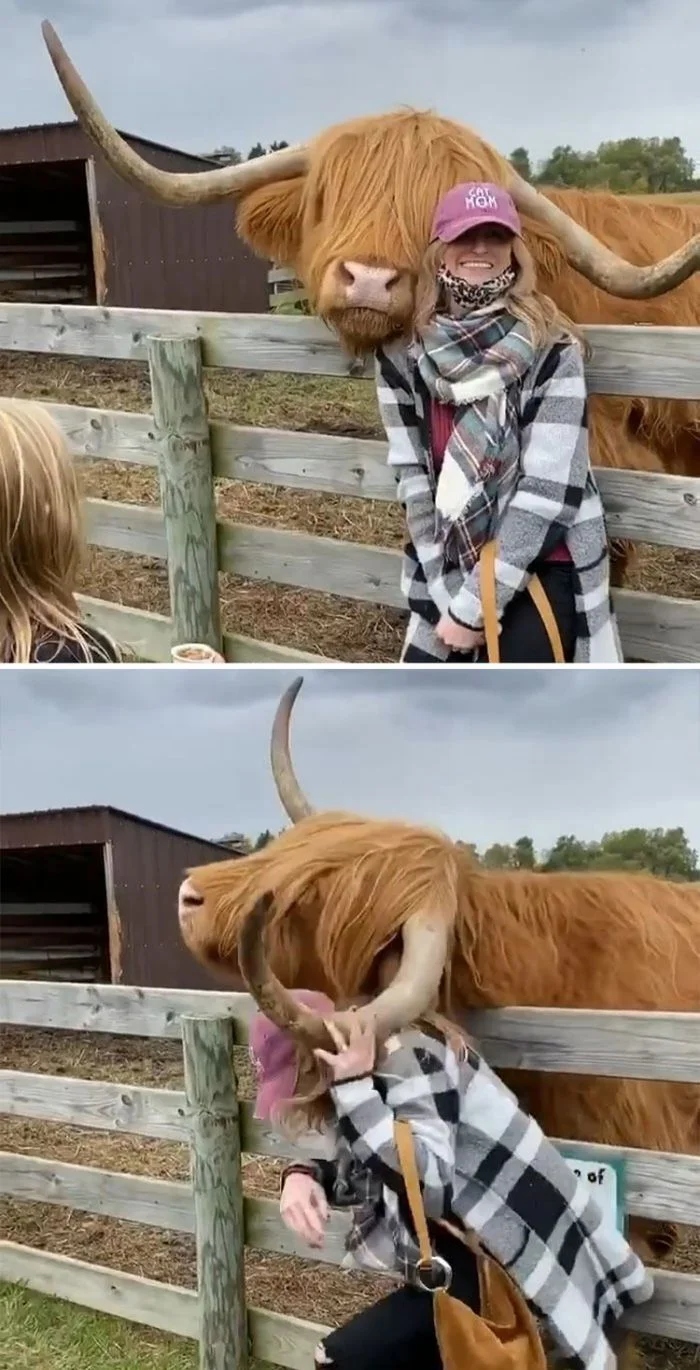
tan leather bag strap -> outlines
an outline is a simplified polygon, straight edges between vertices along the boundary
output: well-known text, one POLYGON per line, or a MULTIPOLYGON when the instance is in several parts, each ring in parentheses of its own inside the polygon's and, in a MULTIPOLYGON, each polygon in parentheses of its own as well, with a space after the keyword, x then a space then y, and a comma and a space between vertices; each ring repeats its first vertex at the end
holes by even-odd
MULTIPOLYGON (((489 663, 497 665, 500 661, 498 622, 496 603, 496 589, 495 566, 497 551, 497 542, 493 540, 484 545, 479 559, 481 598, 484 621, 484 631, 489 663)), ((563 664, 565 659, 560 635, 552 609, 540 580, 533 574, 527 588, 542 619, 553 654, 555 662, 563 664)))
POLYGON ((551 606, 539 577, 533 575, 529 583, 528 588, 534 603, 540 614, 552 649, 555 662, 559 664, 564 664, 565 660, 563 648, 557 624, 551 606))
POLYGON ((418 1241, 422 1261, 429 1262, 432 1258, 432 1249, 422 1197, 411 1128, 406 1121, 396 1120, 394 1126, 395 1141, 409 1205, 418 1241))
POLYGON ((488 661, 493 664, 498 664, 500 660, 499 639, 499 629, 496 602, 495 566, 497 546, 494 539, 483 547, 479 560, 481 597, 488 661))

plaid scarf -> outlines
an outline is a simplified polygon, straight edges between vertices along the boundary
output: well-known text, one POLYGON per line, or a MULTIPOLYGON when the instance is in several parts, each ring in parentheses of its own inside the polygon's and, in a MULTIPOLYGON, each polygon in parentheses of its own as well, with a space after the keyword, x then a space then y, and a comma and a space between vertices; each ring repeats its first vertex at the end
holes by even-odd
POLYGON ((466 573, 473 568, 485 543, 492 537, 499 500, 507 499, 518 479, 520 448, 519 425, 519 383, 534 363, 535 351, 528 326, 503 309, 494 314, 493 308, 459 319, 440 314, 421 330, 416 353, 417 368, 432 397, 455 406, 455 424, 445 452, 435 494, 437 533, 448 557, 466 573))

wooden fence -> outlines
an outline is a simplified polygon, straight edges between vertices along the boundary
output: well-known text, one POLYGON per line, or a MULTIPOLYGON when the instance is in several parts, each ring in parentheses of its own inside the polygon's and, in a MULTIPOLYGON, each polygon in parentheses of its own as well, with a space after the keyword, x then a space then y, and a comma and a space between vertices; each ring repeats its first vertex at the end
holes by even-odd
MULTIPOLYGON (((305 1320, 244 1306, 243 1246, 308 1257, 308 1251, 282 1225, 275 1200, 242 1198, 240 1152, 291 1157, 295 1150, 252 1116, 250 1106, 238 1103, 231 1047, 243 1044, 253 1005, 244 994, 0 980, 0 1024, 183 1039, 185 1092, 3 1070, 0 1074, 0 1114, 191 1143, 192 1184, 128 1175, 7 1152, 0 1152, 0 1193, 196 1235, 199 1291, 186 1290, 7 1241, 0 1241, 0 1278, 65 1300, 200 1341, 202 1370, 245 1370, 247 1324, 253 1356, 295 1370, 307 1370, 314 1346, 327 1329, 305 1320)), ((700 1014, 632 1013, 515 1009, 471 1015, 470 1025, 493 1066, 700 1083, 700 1014)), ((578 1144, 574 1141, 560 1143, 582 1159, 625 1164, 627 1213, 652 1219, 700 1226, 700 1157, 578 1144)), ((700 1274, 657 1270, 653 1300, 627 1315, 627 1325, 642 1332, 700 1344, 700 1274)), ((324 1249, 313 1258, 335 1266, 342 1259, 347 1217, 333 1214, 324 1249)))
MULTIPOLYGON (((212 478, 220 477, 348 497, 395 500, 395 480, 387 466, 385 442, 208 422, 201 367, 290 372, 332 377, 371 375, 371 367, 347 359, 331 332, 316 318, 0 304, 0 349, 112 360, 150 361, 153 415, 47 404, 78 455, 159 468, 162 507, 133 505, 93 498, 86 501, 89 541, 96 546, 168 560, 171 618, 82 595, 83 613, 145 660, 168 660, 173 641, 206 641, 234 661, 321 661, 329 659, 234 634, 221 635, 217 571, 403 609, 399 580, 400 551, 297 532, 216 520, 212 478)), ((700 398, 700 329, 626 326, 586 328, 593 351, 587 370, 591 393, 700 398)), ((700 547, 700 479, 598 470, 611 537, 697 551, 700 547)), ((614 594, 626 658, 654 662, 700 662, 700 601, 621 589, 614 594)))

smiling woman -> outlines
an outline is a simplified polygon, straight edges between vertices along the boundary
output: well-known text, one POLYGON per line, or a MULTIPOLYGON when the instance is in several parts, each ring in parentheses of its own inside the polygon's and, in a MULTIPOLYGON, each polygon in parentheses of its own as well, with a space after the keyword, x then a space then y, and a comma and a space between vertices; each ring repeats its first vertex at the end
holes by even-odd
POLYGON ((408 529, 401 584, 411 611, 401 660, 416 664, 474 661, 607 663, 622 659, 610 595, 610 567, 603 507, 589 457, 581 333, 537 287, 534 262, 523 240, 520 218, 509 191, 497 184, 469 182, 453 187, 436 206, 430 242, 419 273, 413 338, 380 348, 377 362, 378 398, 408 529))

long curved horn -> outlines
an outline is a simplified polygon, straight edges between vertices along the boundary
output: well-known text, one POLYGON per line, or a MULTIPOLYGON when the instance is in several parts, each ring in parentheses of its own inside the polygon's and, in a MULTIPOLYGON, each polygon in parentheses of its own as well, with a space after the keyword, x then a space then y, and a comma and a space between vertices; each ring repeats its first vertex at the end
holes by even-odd
POLYGON ((402 947, 398 969, 388 985, 371 1001, 359 1010, 360 1015, 373 1020, 379 1038, 384 1038, 419 1018, 435 1002, 446 965, 450 944, 450 928, 444 917, 425 912, 412 915, 402 927, 402 947))
POLYGON ((267 963, 264 946, 266 929, 274 907, 274 900, 272 894, 265 894, 259 899, 244 920, 240 932, 238 952, 240 970, 248 990, 262 1012, 276 1025, 311 1046, 317 1046, 333 1052, 336 1048, 322 1018, 296 1002, 273 973, 267 963))
MULTIPOLYGON (((390 983, 372 1000, 357 1011, 359 1017, 372 1020, 378 1038, 382 1040, 414 1021, 434 1003, 444 971, 449 947, 449 930, 444 919, 416 913, 403 927, 403 947, 398 968, 390 983)), ((269 968, 265 951, 265 933, 274 905, 273 895, 267 894, 259 899, 244 920, 240 931, 238 953, 241 973, 247 988, 261 1010, 278 1026, 309 1045, 336 1050, 322 1018, 297 1003, 269 968)))
POLYGON ((569 263, 594 285, 610 294, 621 298, 636 299, 655 298, 675 288, 700 269, 700 233, 696 234, 670 256, 649 266, 639 266, 629 263, 611 250, 519 175, 511 169, 509 188, 519 209, 553 230, 561 243, 569 263))
POLYGON ((83 130, 99 148, 113 171, 123 179, 162 202, 174 206, 216 203, 233 195, 255 189, 270 182, 302 175, 308 167, 308 153, 303 145, 282 149, 240 164, 194 173, 167 172, 154 166, 140 157, 109 123, 68 56, 51 23, 46 20, 42 23, 42 34, 61 85, 83 130))
POLYGON ((315 811, 305 796, 295 774, 291 758, 289 732, 292 709, 303 683, 303 677, 297 677, 284 693, 277 708, 272 728, 270 747, 270 759, 273 776, 280 800, 289 818, 294 824, 306 817, 313 815, 315 811))

